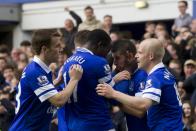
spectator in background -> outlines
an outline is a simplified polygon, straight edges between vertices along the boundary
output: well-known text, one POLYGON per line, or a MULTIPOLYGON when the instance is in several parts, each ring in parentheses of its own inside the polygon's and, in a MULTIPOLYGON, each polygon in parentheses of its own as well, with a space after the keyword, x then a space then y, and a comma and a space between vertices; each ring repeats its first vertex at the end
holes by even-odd
POLYGON ((111 32, 110 35, 110 37, 112 41, 112 43, 116 41, 121 39, 121 35, 120 32, 118 32, 114 31, 116 32, 111 32))
POLYGON ((191 131, 191 126, 194 122, 194 112, 190 102, 189 101, 185 101, 185 103, 184 101, 182 105, 183 111, 183 125, 184 123, 183 131, 191 131))
POLYGON ((190 59, 188 60, 186 60, 184 64, 184 69, 185 79, 186 79, 192 75, 196 70, 196 62, 194 60, 190 59))
POLYGON ((69 12, 69 14, 73 17, 76 22, 76 26, 74 26, 74 24, 72 20, 70 19, 66 19, 64 23, 64 26, 65 30, 63 30, 63 34, 65 42, 65 44, 69 49, 74 50, 75 48, 74 43, 74 39, 75 35, 77 32, 79 24, 83 22, 82 21, 80 17, 81 16, 79 16, 73 11, 72 11, 67 7, 63 8, 65 9, 65 11, 69 12))
POLYGON ((182 66, 181 62, 177 59, 174 59, 170 61, 169 65, 169 69, 173 70, 171 71, 178 81, 179 80, 183 78, 181 78, 182 72, 182 66))
POLYGON ((196 37, 196 19, 193 19, 191 23, 190 27, 192 34, 192 35, 196 37))
POLYGON ((113 26, 113 22, 112 17, 111 15, 105 15, 103 19, 102 28, 103 30, 109 34, 113 31, 117 31, 118 29, 117 28, 113 26))
POLYGON ((144 39, 151 38, 155 37, 155 28, 156 26, 154 22, 146 22, 145 27, 145 31, 146 31, 143 37, 144 39))
POLYGON ((186 11, 188 7, 188 2, 184 0, 182 0, 178 2, 178 8, 180 13, 179 17, 176 18, 172 27, 172 31, 174 32, 174 37, 176 34, 176 33, 180 32, 180 28, 184 26, 189 27, 191 23, 192 19, 193 18, 189 15, 191 14, 186 13, 186 11))
POLYGON ((10 85, 12 80, 14 77, 14 67, 10 65, 7 65, 3 70, 3 75, 7 84, 10 85))
POLYGON ((7 64, 6 58, 2 57, 0 57, 0 74, 2 74, 3 70, 7 64))
POLYGON ((20 49, 23 53, 27 53, 29 50, 30 47, 31 49, 31 42, 27 40, 25 40, 21 42, 20 45, 20 49))
POLYGON ((3 90, 1 94, 0 92, 0 130, 3 131, 8 131, 8 130, 13 119, 15 114, 14 106, 11 102, 10 99, 10 95, 9 91, 5 91, 3 90))
POLYGON ((160 32, 162 31, 166 31, 167 33, 166 25, 164 23, 160 22, 156 25, 155 30, 155 36, 158 37, 160 32))
POLYGON ((102 25, 100 21, 95 18, 97 17, 95 17, 93 8, 91 6, 87 6, 86 8, 85 6, 84 13, 86 17, 86 20, 82 22, 79 26, 78 30, 80 31, 81 30, 91 30, 89 31, 96 29, 102 29, 102 25))

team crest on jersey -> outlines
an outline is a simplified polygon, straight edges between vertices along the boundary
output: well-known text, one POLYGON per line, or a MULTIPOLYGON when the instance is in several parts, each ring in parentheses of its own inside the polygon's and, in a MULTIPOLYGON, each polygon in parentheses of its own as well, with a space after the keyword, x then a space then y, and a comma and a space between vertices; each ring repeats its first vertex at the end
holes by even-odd
POLYGON ((131 81, 129 87, 129 92, 133 92, 134 90, 134 83, 135 82, 131 81))
POLYGON ((110 71, 110 66, 108 64, 104 66, 105 74, 109 74, 111 70, 110 71))
POLYGON ((139 90, 141 91, 145 89, 145 83, 144 82, 140 82, 139 90))
POLYGON ((151 79, 150 79, 146 81, 145 89, 146 89, 152 86, 151 80, 152 81, 151 79))
POLYGON ((49 82, 46 76, 40 76, 36 79, 38 80, 38 84, 41 86, 44 86, 48 84, 49 82))

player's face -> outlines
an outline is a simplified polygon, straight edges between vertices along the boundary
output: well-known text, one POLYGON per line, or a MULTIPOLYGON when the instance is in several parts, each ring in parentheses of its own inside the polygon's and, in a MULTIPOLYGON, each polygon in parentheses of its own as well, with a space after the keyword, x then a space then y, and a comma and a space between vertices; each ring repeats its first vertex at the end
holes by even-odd
POLYGON ((114 65, 116 66, 116 70, 121 71, 123 71, 125 67, 126 61, 126 57, 118 52, 113 53, 112 55, 114 59, 114 65))
POLYGON ((57 62, 58 60, 59 50, 60 52, 61 46, 61 37, 53 37, 52 40, 51 47, 50 47, 46 56, 46 59, 48 63, 57 62))
POLYGON ((142 42, 139 46, 138 50, 137 51, 136 57, 138 65, 138 68, 141 68, 146 69, 146 68, 148 64, 147 54, 144 49, 145 48, 143 43, 142 42))

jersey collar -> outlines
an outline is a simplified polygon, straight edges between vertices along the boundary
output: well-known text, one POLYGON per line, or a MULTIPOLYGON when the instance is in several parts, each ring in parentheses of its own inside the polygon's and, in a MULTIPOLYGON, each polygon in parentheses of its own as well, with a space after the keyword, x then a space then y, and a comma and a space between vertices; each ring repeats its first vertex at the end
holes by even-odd
POLYGON ((82 47, 78 47, 77 46, 76 51, 83 52, 87 52, 93 55, 93 54, 94 53, 86 48, 82 47))
POLYGON ((39 65, 40 65, 41 68, 46 72, 47 72, 47 75, 50 71, 51 72, 50 68, 42 61, 36 56, 34 56, 33 61, 35 62, 39 65))
POLYGON ((154 66, 151 70, 148 75, 149 75, 155 71, 156 70, 160 68, 161 68, 165 67, 163 63, 161 61, 160 63, 154 66))

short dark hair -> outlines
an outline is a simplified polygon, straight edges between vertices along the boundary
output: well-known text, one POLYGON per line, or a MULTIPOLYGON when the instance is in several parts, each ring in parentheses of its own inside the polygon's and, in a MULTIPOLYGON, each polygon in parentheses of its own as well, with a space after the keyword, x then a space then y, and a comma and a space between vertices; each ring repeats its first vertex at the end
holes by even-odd
POLYGON ((78 44, 82 45, 86 44, 90 31, 88 30, 82 30, 78 32, 77 32, 74 39, 74 43, 80 43, 78 44))
POLYGON ((20 45, 21 46, 31 46, 31 42, 27 40, 25 40, 21 42, 20 45))
POLYGON ((32 40, 32 47, 35 52, 35 53, 39 55, 41 52, 42 47, 45 46, 47 47, 51 47, 52 41, 52 37, 56 37, 60 36, 59 37, 61 36, 57 30, 55 29, 40 29, 42 30, 37 30, 33 33, 32 40))
POLYGON ((0 53, 4 53, 9 54, 9 51, 7 46, 5 45, 1 45, 0 48, 0 53))
POLYGON ((89 10, 95 11, 94 10, 91 6, 87 6, 84 8, 84 11, 89 10))
POLYGON ((102 57, 106 57, 107 55, 107 54, 111 48, 111 39, 109 35, 103 30, 99 29, 94 29, 96 30, 91 31, 89 34, 87 41, 87 46, 88 46, 87 48, 91 50, 94 54, 102 57))
POLYGON ((180 3, 184 3, 187 8, 188 6, 188 2, 184 0, 181 0, 177 2, 180 3))
POLYGON ((118 40, 114 42, 112 46, 112 50, 111 48, 112 53, 119 52, 122 54, 125 54, 127 51, 131 53, 135 56, 136 52, 136 48, 134 44, 130 41, 128 40, 118 40))
POLYGON ((111 39, 109 35, 104 31, 100 29, 96 29, 94 30, 89 32, 89 37, 88 35, 87 43, 89 43, 91 45, 98 45, 99 44, 103 46, 108 46, 106 45, 111 44, 111 39))
POLYGON ((11 69, 13 72, 15 68, 14 67, 14 66, 7 64, 9 65, 7 65, 3 68, 3 72, 8 69, 11 69))
POLYGON ((112 18, 112 16, 110 15, 105 15, 104 18, 108 17, 112 18))

